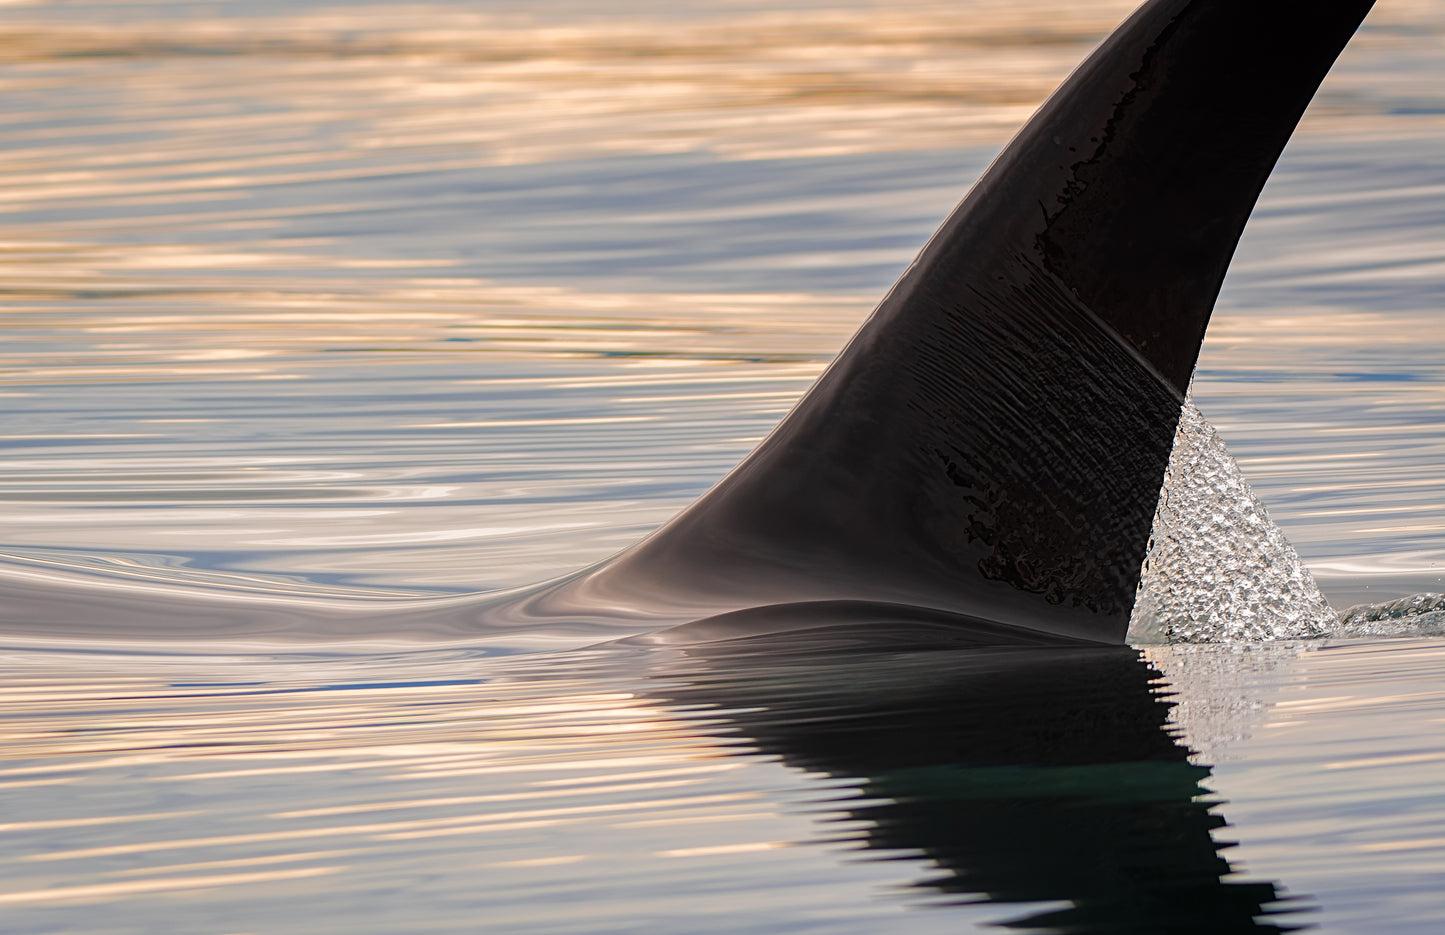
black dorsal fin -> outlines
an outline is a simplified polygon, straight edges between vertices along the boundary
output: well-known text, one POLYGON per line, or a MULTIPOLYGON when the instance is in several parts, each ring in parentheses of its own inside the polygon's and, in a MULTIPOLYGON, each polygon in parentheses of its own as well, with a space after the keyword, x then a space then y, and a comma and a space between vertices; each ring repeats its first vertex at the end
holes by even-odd
POLYGON ((1150 0, 1114 32, 1042 107, 974 187, 830 368, 772 434, 730 475, 667 525, 617 558, 511 604, 525 615, 627 615, 675 621, 782 604, 842 601, 908 606, 1100 641, 1120 641, 1125 633, 1182 399, 1225 271, 1262 186, 1317 86, 1372 4, 1367 0, 1150 0))

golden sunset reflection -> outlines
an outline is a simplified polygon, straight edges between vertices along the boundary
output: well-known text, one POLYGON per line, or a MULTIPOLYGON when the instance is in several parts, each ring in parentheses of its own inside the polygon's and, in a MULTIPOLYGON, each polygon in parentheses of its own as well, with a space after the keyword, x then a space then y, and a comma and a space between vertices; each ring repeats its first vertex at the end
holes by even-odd
MULTIPOLYGON (((0 793, 13 805, 0 825, 0 913, 23 931, 438 931, 484 924, 499 931, 650 930, 684 917, 691 931, 960 931, 1016 917, 1015 907, 939 905, 940 864, 851 811, 875 778, 786 764, 746 733, 738 709, 682 708, 659 699, 655 657, 568 655, 519 660, 442 647, 422 628, 341 645, 362 608, 415 609, 580 568, 632 543, 728 471, 816 377, 1001 143, 1135 0, 830 1, 799 11, 678 3, 599 10, 538 2, 505 14, 454 5, 0 4, 0 96, 0 278, 3 282, 0 587, 8 614, 0 662, 0 793), (229 611, 260 607, 266 626, 237 636, 229 611)), ((1439 313, 1438 139, 1445 7, 1404 0, 1379 7, 1317 99, 1249 228, 1205 349, 1197 396, 1314 569, 1343 575, 1428 574, 1444 558, 1439 313)), ((1174 693, 1171 722, 1222 800, 1234 864, 1307 893, 1347 894, 1321 917, 1348 929, 1350 898, 1439 868, 1440 666, 1419 641, 1373 647, 1149 648, 1174 693)), ((594 635, 564 629, 486 642, 487 652, 586 645, 594 635)), ((809 743, 835 722, 803 703, 793 714, 809 743)))
MULTIPOLYGON (((137 142, 133 166, 117 169, 86 156, 48 161, 34 188, 11 197, 135 197, 148 194, 147 178, 178 173, 183 155, 193 152, 194 177, 165 187, 168 195, 196 188, 243 188, 265 170, 269 184, 345 177, 349 161, 410 149, 440 159, 463 148, 486 162, 512 163, 624 152, 651 153, 704 149, 743 159, 989 142, 1008 135, 1089 46, 1131 10, 1129 0, 1070 7, 1049 3, 913 2, 693 17, 627 14, 557 23, 524 15, 492 16, 442 6, 364 7, 251 18, 95 23, 27 20, 24 8, 5 16, 6 44, 26 60, 48 63, 43 80, 62 82, 97 59, 146 58, 163 66, 127 77, 132 128, 143 132, 162 122, 183 132, 180 145, 153 152, 137 142), (307 126, 348 120, 344 145, 326 162, 297 155, 294 134, 307 126), (286 115, 248 113, 244 100, 286 101, 286 115), (199 91, 225 106, 187 114, 199 91), (270 68, 257 74, 252 56, 264 56, 270 68), (206 59, 205 71, 190 66, 197 56, 206 59)), ((57 135, 45 129, 17 133, 37 142, 57 135)))
MULTIPOLYGON (((619 874, 654 892, 698 860, 702 874, 733 873, 751 860, 786 852, 794 872, 809 861, 877 887, 891 874, 915 875, 928 865, 917 854, 857 853, 872 825, 846 811, 864 802, 859 779, 798 771, 748 751, 719 709, 664 704, 650 696, 668 684, 598 654, 578 654, 562 672, 540 663, 427 653, 390 659, 278 657, 183 658, 92 654, 81 663, 63 653, 30 653, 25 674, 0 701, 0 781, 16 776, 81 779, 81 792, 123 778, 153 801, 186 801, 186 809, 116 812, 106 795, 83 795, 4 826, 2 906, 121 905, 165 893, 288 897, 290 881, 310 881, 297 897, 363 893, 382 874, 467 872, 477 890, 500 899, 496 886, 602 885, 619 874), (503 879, 469 875, 482 867, 516 873, 503 879)), ((1378 782, 1428 782, 1445 753, 1440 739, 1403 751, 1399 743, 1428 736, 1401 721, 1407 712, 1439 708, 1442 652, 1419 640, 1345 645, 1159 646, 1146 651, 1177 700, 1171 716, 1182 740, 1214 767, 1209 789, 1228 798, 1233 823, 1288 827, 1290 835, 1334 835, 1350 854, 1408 854, 1434 861, 1440 837, 1373 816, 1362 805, 1378 782), (1281 799, 1301 795, 1301 782, 1355 816, 1326 830, 1278 817, 1281 799), (1369 673, 1408 657, 1414 673, 1391 687, 1371 680, 1369 673), (1321 753, 1323 770, 1301 774, 1301 761, 1321 753), (1360 724, 1341 733, 1341 718, 1360 724)), ((1230 859, 1269 864, 1282 858, 1278 838, 1255 834, 1230 859)))
MULTIPOLYGON (((1009 824, 988 844, 995 791, 1005 820, 1050 800, 1014 784, 1073 790, 1140 764, 980 767, 929 741, 943 701, 966 702, 957 723, 1021 717, 1047 739, 1073 727, 1027 696, 973 707, 960 656, 750 661, 597 643, 631 633, 587 618, 493 632, 471 615, 482 593, 571 573, 633 544, 727 473, 816 379, 935 228, 1040 101, 1139 0, 822 0, 792 9, 762 0, 512 0, 319 6, 308 0, 0 2, 0 402, 0 913, 6 933, 442 932, 950 933, 989 930, 1068 905, 1048 889, 1055 856, 1009 824), (993 872, 1037 902, 999 905, 993 872)), ((1438 580, 1445 557, 1445 319, 1441 318, 1445 3, 1382 1, 1318 95, 1250 221, 1208 336, 1194 395, 1315 572, 1363 582, 1438 580)), ((1196 834, 1200 864, 1324 897, 1324 921, 1350 933, 1439 902, 1445 655, 1424 639, 1370 644, 1148 647, 1139 684, 1171 693, 1163 752, 1208 779, 1113 812, 1171 839, 1196 834)), ((1101 820, 1082 870, 1091 882, 1113 824, 1101 820)))
POLYGON ((0 783, 12 776, 100 780, 109 775, 139 776, 159 799, 178 793, 197 807, 149 812, 88 812, 105 800, 76 802, 66 816, 0 823, 0 838, 8 841, 0 906, 122 901, 163 893, 240 887, 260 893, 286 881, 339 876, 327 888, 365 886, 373 867, 405 858, 419 865, 456 858, 454 840, 475 851, 466 860, 524 871, 595 859, 620 860, 640 873, 654 859, 735 855, 790 845, 776 836, 779 825, 805 833, 809 819, 780 814, 774 784, 784 773, 707 735, 707 717, 679 715, 637 693, 575 675, 540 679, 514 667, 453 664, 451 677, 434 682, 437 661, 425 655, 405 664, 420 681, 394 670, 374 684, 366 657, 322 663, 230 659, 196 666, 97 656, 81 671, 59 656, 0 696, 0 783), (297 785, 325 784, 326 805, 295 808, 297 785), (576 849, 563 860, 546 849, 557 834, 566 835, 576 849), (693 824, 692 848, 655 843, 693 824), (93 663, 139 673, 105 680, 93 663), (637 842, 619 849, 614 830, 632 827, 637 842), (490 839, 508 842, 504 860, 487 849, 490 839), (749 771, 757 773, 741 785, 730 780, 749 771), (258 684, 262 671, 279 679, 258 684))
MULTIPOLYGON (((228 359, 261 359, 317 345, 381 343, 439 352, 425 337, 451 327, 506 353, 652 353, 684 344, 699 353, 831 354, 875 296, 597 294, 540 285, 506 287, 473 280, 395 279, 360 292, 337 271, 452 268, 454 258, 346 255, 337 237, 264 237, 299 209, 293 206, 247 207, 258 190, 359 178, 625 154, 700 152, 750 159, 1001 144, 1088 48, 1134 6, 1132 0, 1066 6, 1045 2, 925 2, 660 18, 637 13, 561 23, 427 6, 342 8, 261 17, 91 23, 48 18, 22 5, 4 12, 0 32, 22 60, 45 71, 24 80, 86 84, 91 73, 104 73, 107 90, 69 104, 65 129, 6 129, 17 143, 54 137, 56 142, 13 149, 0 159, 0 203, 52 214, 0 227, 0 264, 14 298, 4 324, 25 330, 27 313, 54 323, 57 299, 105 293, 104 302, 67 303, 69 326, 90 333, 190 335, 197 343, 223 340, 228 359), (238 200, 236 209, 93 216, 107 206, 184 203, 195 197, 238 200), (98 150, 74 125, 117 129, 137 141, 113 140, 98 150), (301 279, 233 280, 231 272, 307 270, 301 279), (623 333, 597 333, 618 320, 591 316, 601 304, 628 316, 623 333), (106 243, 139 224, 158 242, 106 243), (752 333, 746 349, 716 334, 720 325, 752 333), (153 311, 140 315, 114 307, 129 292, 153 311), (138 56, 154 64, 142 72, 115 71, 115 63, 138 56), (196 234, 232 232, 215 247, 193 241, 196 234), (576 330, 571 337, 548 330, 554 316, 576 330), (155 305, 203 306, 204 316, 155 305), (92 216, 64 216, 72 201, 92 216), (164 280, 141 278, 146 270, 171 274, 164 280), (503 321, 510 306, 523 317, 503 321)), ((1373 119, 1348 85, 1353 61, 1363 70, 1394 43, 1392 24, 1439 17, 1430 5, 1412 2, 1377 11, 1305 123, 1306 132, 1360 132, 1352 121, 1373 119)), ((51 369, 28 347, 20 380, 121 379, 159 371, 145 367, 127 373, 124 358, 158 364, 145 342, 129 351, 90 349, 96 368, 73 359, 51 369)), ((300 376, 282 366, 187 366, 175 357, 172 377, 254 379, 300 376)), ((365 202, 306 205, 308 217, 364 210, 365 202)))

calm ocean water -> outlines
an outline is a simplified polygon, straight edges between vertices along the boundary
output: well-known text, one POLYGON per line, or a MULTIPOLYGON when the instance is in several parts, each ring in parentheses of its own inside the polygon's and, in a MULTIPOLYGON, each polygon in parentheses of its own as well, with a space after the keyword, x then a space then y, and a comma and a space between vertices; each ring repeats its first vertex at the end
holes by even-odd
MULTIPOLYGON (((951 932, 1008 923, 1027 931, 1215 933, 1308 924, 1329 932, 1438 932, 1445 913, 1445 644, 1436 639, 1158 647, 1086 657, 946 652, 822 661, 581 650, 597 637, 549 630, 442 642, 419 625, 337 643, 355 610, 408 607, 563 574, 628 545, 704 490, 760 440, 828 361, 1013 130, 1134 3, 980 0, 946 3, 511 0, 462 3, 0 3, 0 400, 0 841, 0 932, 951 932), (274 608, 242 628, 230 607, 274 608)), ((1196 399, 1337 607, 1445 588, 1445 3, 1381 0, 1323 88, 1263 195, 1227 280, 1195 380, 1196 399)))

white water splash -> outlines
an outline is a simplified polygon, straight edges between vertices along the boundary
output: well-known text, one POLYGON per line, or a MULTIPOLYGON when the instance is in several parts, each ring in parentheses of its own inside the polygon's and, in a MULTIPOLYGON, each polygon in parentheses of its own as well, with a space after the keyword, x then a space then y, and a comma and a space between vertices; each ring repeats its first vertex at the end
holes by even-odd
POLYGON ((1421 593, 1382 603, 1357 605, 1341 613, 1338 635, 1356 637, 1381 637, 1445 635, 1445 594, 1433 593, 1421 593))
POLYGON ((1225 642, 1316 638, 1339 633, 1339 617, 1329 605, 1296 552, 1256 498, 1235 462, 1214 430, 1190 400, 1185 402, 1155 517, 1128 637, 1131 643, 1225 642))

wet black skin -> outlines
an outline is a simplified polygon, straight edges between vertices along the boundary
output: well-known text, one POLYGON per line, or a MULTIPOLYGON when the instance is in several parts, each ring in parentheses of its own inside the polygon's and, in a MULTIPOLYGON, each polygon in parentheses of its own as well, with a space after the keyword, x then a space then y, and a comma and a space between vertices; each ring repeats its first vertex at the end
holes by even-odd
POLYGON ((492 624, 526 626, 539 619, 635 619, 657 624, 695 623, 657 638, 685 641, 828 625, 834 614, 932 620, 940 628, 1025 631, 1070 639, 1118 644, 1125 635, 1183 396, 1228 264, 1261 188, 1319 83, 1372 4, 1368 0, 1150 0, 1117 29, 1050 98, 980 179, 832 365, 769 437, 718 485, 643 542, 600 566, 504 599, 482 615, 492 624))

